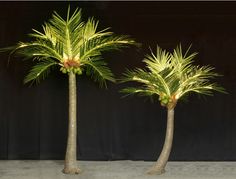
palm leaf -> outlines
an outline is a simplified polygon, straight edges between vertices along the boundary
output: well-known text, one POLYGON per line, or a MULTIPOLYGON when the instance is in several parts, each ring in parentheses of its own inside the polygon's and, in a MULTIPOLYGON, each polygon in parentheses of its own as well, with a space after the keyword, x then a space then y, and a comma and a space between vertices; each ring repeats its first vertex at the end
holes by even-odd
POLYGON ((146 86, 146 89, 151 90, 155 90, 156 95, 157 94, 161 94, 164 90, 166 92, 164 93, 169 93, 168 89, 165 88, 167 87, 165 81, 163 84, 163 78, 159 75, 153 74, 142 69, 138 68, 137 68, 133 71, 127 70, 123 77, 122 76, 121 82, 125 82, 132 81, 140 83, 146 86))
POLYGON ((119 91, 122 93, 128 94, 124 96, 126 96, 136 94, 140 96, 153 96, 154 94, 158 95, 156 92, 150 89, 148 89, 144 87, 129 87, 125 88, 119 91))
POLYGON ((114 35, 104 38, 93 38, 87 41, 81 46, 80 53, 80 60, 82 61, 86 60, 90 57, 101 55, 101 52, 112 50, 117 50, 121 48, 126 47, 130 45, 137 45, 137 43, 133 40, 131 39, 127 36, 121 36, 114 35))
POLYGON ((143 61, 145 64, 146 62, 146 67, 153 73, 158 73, 165 69, 170 67, 171 65, 170 61, 171 59, 171 55, 166 50, 162 50, 158 45, 157 47, 157 51, 155 55, 151 49, 151 55, 146 55, 146 56, 143 61))
POLYGON ((52 44, 45 42, 47 41, 38 40, 37 41, 29 42, 22 42, 18 43, 18 44, 13 51, 22 56, 33 58, 34 57, 43 57, 50 58, 48 57, 61 61, 62 59, 61 55, 53 48, 52 44))
POLYGON ((93 58, 83 63, 86 65, 86 74, 92 78, 96 81, 99 82, 100 86, 101 87, 105 86, 106 88, 106 80, 113 82, 115 82, 114 76, 109 67, 108 67, 106 62, 97 57, 98 58, 93 58))
POLYGON ((24 83, 27 83, 31 81, 36 82, 37 84, 42 80, 46 78, 49 74, 51 70, 54 65, 58 65, 58 63, 53 60, 47 59, 42 59, 42 60, 32 67, 32 68, 26 77, 25 76, 24 83))

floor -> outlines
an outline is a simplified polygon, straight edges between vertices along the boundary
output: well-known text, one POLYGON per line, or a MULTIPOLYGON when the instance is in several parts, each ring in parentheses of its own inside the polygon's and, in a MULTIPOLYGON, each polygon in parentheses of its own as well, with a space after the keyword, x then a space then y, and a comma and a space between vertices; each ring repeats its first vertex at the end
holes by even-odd
POLYGON ((159 175, 151 176, 146 174, 147 169, 152 166, 153 162, 135 161, 82 161, 78 162, 79 166, 83 170, 82 174, 76 175, 66 175, 61 172, 61 170, 63 167, 63 161, 57 160, 13 160, 0 160, 0 179, 67 179, 124 179, 181 179, 218 179, 236 179, 236 162, 169 162, 167 166, 166 171, 163 175, 159 175))

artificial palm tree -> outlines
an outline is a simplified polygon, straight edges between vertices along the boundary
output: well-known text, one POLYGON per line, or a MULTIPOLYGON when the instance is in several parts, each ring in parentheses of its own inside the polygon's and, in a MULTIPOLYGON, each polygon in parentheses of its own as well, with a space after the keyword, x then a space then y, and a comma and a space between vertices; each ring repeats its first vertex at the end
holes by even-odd
POLYGON ((106 62, 101 58, 101 52, 118 49, 132 45, 136 45, 135 41, 127 36, 121 35, 115 35, 107 28, 99 31, 97 30, 99 21, 98 21, 93 18, 89 18, 86 22, 81 19, 81 9, 76 9, 71 15, 69 6, 67 14, 67 18, 64 19, 54 11, 51 19, 43 25, 43 33, 33 29, 33 33, 29 35, 34 39, 29 42, 20 42, 15 46, 3 49, 4 50, 11 50, 11 53, 16 53, 26 58, 33 59, 36 63, 32 68, 24 80, 25 83, 32 82, 38 83, 46 77, 52 69, 60 69, 61 72, 68 75, 69 81, 69 112, 68 135, 66 154, 63 172, 71 174, 77 174, 81 171, 77 166, 76 162, 77 158, 76 153, 76 143, 77 131, 76 118, 77 114, 76 97, 77 99, 76 91, 76 75, 80 75, 84 73, 93 78, 94 80, 99 82, 101 86, 106 86, 106 80, 114 82, 115 80, 113 75, 106 62))
POLYGON ((163 148, 161 153, 157 161, 153 167, 148 171, 148 174, 160 174, 165 172, 165 167, 167 163, 171 150, 173 138, 174 128, 174 110, 177 103, 182 98, 190 93, 194 92, 199 94, 212 95, 214 91, 224 92, 224 89, 216 84, 209 81, 219 75, 217 73, 213 72, 213 68, 209 66, 205 66, 201 67, 199 66, 193 65, 193 60, 197 53, 188 54, 189 48, 183 55, 182 49, 180 44, 172 53, 170 53, 158 47, 155 55, 152 51, 151 55, 147 55, 143 61, 146 65, 147 69, 143 70, 144 69, 137 68, 132 71, 128 70, 124 75, 122 81, 125 82, 131 81, 136 82, 141 85, 133 87, 128 87, 121 90, 121 92, 129 94, 136 94, 144 96, 159 97, 160 104, 167 108, 167 123, 165 140, 163 148))

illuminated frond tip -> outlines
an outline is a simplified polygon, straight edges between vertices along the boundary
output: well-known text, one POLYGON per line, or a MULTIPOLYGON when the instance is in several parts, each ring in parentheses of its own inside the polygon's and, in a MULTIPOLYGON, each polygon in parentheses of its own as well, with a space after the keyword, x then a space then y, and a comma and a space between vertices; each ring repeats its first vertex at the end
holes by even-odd
POLYGON ((18 47, 21 48, 28 46, 25 44, 22 44, 18 47))

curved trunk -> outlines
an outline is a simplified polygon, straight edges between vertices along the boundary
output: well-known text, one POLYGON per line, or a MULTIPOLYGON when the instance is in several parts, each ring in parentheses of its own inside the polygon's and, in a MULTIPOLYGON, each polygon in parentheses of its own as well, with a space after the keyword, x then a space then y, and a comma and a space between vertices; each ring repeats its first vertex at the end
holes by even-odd
POLYGON ((69 75, 69 112, 68 131, 67 146, 66 150, 65 161, 64 166, 63 173, 70 174, 76 174, 80 173, 80 169, 78 168, 76 163, 77 159, 76 150, 77 142, 77 134, 76 115, 77 115, 76 110, 77 107, 76 104, 77 97, 76 92, 76 75, 72 72, 70 72, 69 75))
POLYGON ((165 172, 165 167, 166 165, 171 151, 173 139, 174 127, 174 108, 170 108, 172 109, 168 109, 167 122, 166 133, 164 145, 161 153, 156 163, 147 173, 150 174, 161 174, 165 172))

